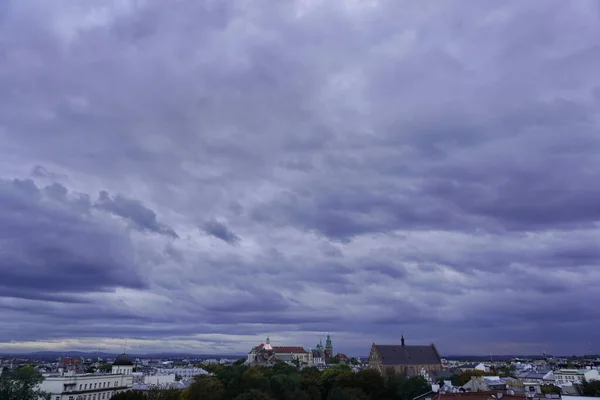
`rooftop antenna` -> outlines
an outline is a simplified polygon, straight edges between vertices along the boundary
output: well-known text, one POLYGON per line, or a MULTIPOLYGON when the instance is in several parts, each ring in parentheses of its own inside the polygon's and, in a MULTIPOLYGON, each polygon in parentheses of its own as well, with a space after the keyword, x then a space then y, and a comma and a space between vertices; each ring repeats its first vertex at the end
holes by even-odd
POLYGON ((123 350, 123 354, 126 354, 127 343, 127 339, 125 339, 124 349, 123 350))

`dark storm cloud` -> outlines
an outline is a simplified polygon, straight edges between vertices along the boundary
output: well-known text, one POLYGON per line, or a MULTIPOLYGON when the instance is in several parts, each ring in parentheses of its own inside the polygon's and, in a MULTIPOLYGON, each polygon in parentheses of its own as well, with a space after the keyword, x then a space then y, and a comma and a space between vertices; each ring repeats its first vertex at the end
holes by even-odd
POLYGON ((69 203, 52 201, 53 199, 66 200, 67 189, 57 183, 41 191, 32 180, 0 180, 0 241, 0 269, 2 276, 0 283, 0 296, 43 300, 72 302, 73 298, 65 295, 69 293, 82 293, 112 290, 116 287, 141 288, 145 286, 134 267, 132 249, 128 247, 127 238, 117 231, 111 231, 111 227, 69 208, 69 203))
MULTIPOLYGON (((86 0, 85 5, 31 0, 0 8, 0 173, 6 179, 0 186, 0 319, 11 321, 0 341, 119 337, 150 338, 168 347, 168 337, 193 338, 207 347, 205 334, 263 337, 280 331, 314 344, 316 332, 334 331, 341 349, 363 353, 370 343, 397 340, 402 331, 413 342, 434 341, 443 352, 534 351, 583 351, 580 345, 559 340, 576 331, 584 344, 599 327, 593 307, 598 301, 599 177, 600 9, 597 2, 481 1, 470 4, 451 0, 433 9, 415 1, 292 1, 216 2, 183 0, 167 7, 163 3, 86 0), (33 321, 19 332, 20 322, 33 321)), ((231 343, 228 337, 213 343, 231 343)))
POLYGON ((207 234, 213 236, 226 242, 233 245, 238 244, 242 239, 229 229, 225 224, 214 219, 212 219, 207 221, 201 226, 201 230, 207 234))
POLYGON ((129 199, 119 195, 111 196, 107 191, 101 191, 97 200, 93 206, 121 217, 131 222, 137 227, 142 230, 153 232, 177 238, 179 237, 175 231, 170 227, 158 221, 156 213, 150 209, 142 205, 140 201, 133 199, 129 199))

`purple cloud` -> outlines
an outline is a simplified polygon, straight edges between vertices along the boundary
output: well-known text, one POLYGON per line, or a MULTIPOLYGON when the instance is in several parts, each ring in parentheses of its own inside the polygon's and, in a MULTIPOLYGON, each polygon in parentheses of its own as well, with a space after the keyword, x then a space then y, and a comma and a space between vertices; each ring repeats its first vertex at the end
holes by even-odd
POLYGON ((85 7, 66 4, 52 6, 38 0, 0 5, 0 276, 0 350, 95 345, 115 347, 114 338, 128 338, 138 350, 246 351, 267 335, 282 343, 314 346, 325 331, 333 333, 337 350, 363 356, 372 342, 397 341, 402 332, 409 342, 435 342, 442 353, 584 353, 600 326, 594 313, 598 301, 600 196, 599 181, 600 6, 594 0, 569 3, 480 1, 467 5, 452 0, 433 10, 417 2, 277 2, 259 0, 244 8, 235 2, 181 1, 174 4, 87 0, 85 7))

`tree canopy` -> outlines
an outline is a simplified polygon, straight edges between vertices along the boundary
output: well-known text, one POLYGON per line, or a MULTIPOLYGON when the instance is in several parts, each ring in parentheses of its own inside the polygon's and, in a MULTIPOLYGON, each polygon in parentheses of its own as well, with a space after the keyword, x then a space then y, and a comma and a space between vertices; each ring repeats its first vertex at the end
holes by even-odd
POLYGON ((40 398, 48 398, 48 394, 41 391, 38 387, 43 382, 44 378, 38 370, 30 366, 25 366, 10 372, 0 374, 0 399, 5 400, 37 400, 40 398))
MULTIPOLYGON (((346 364, 338 364, 322 371, 315 368, 305 368, 301 370, 281 362, 272 367, 237 365, 215 365, 207 368, 213 375, 199 375, 187 390, 172 392, 172 396, 165 400, 331 400, 408 400, 432 390, 423 377, 407 377, 403 375, 393 375, 385 378, 376 371, 370 369, 354 372, 346 364)), ((163 398, 151 397, 147 394, 141 394, 147 397, 126 397, 127 394, 120 394, 121 398, 114 396, 112 400, 163 400, 163 398)))
POLYGON ((577 385, 577 390, 579 395, 582 396, 596 397, 600 397, 600 381, 596 380, 588 381, 584 378, 581 384, 577 385))

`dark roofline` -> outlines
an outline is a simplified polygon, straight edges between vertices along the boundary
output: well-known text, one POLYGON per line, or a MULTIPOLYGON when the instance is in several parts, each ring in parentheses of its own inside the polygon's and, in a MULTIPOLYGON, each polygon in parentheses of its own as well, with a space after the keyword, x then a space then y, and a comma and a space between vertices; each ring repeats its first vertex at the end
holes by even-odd
POLYGON ((441 358, 442 359, 434 343, 431 343, 431 347, 432 347, 436 355, 440 362, 441 362, 441 358))

